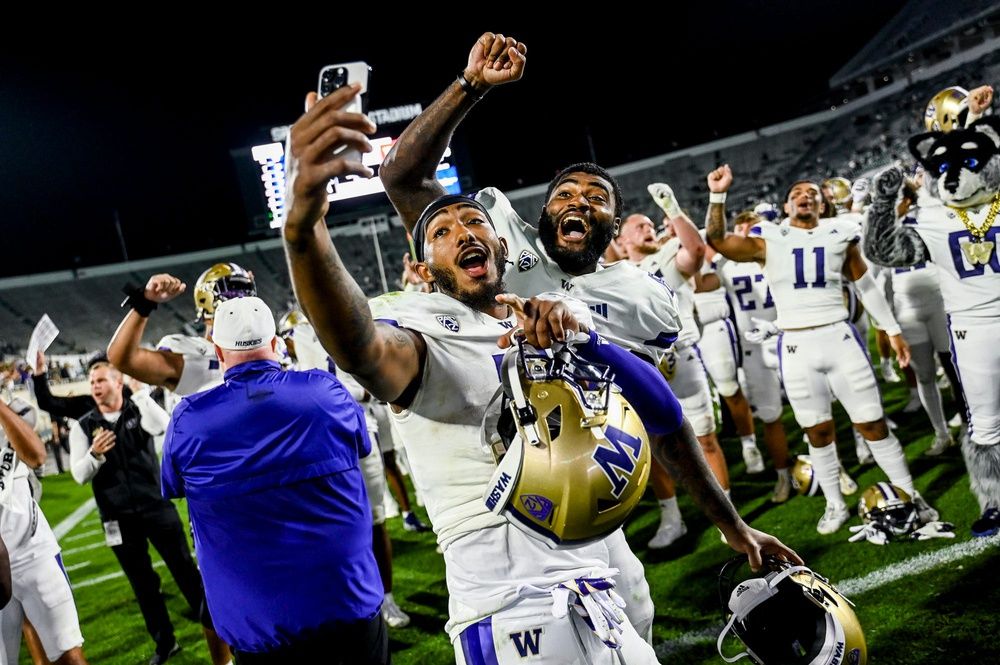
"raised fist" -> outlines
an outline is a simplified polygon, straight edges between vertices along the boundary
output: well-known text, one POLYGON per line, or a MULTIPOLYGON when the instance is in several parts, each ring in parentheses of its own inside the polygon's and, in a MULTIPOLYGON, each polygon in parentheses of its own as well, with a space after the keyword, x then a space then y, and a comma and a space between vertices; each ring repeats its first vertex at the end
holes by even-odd
POLYGON ((895 166, 891 166, 880 173, 875 177, 874 184, 874 198, 895 200, 899 191, 903 184, 904 178, 902 170, 895 166))
POLYGON ((145 287, 144 297, 148 300, 157 303, 164 303, 172 300, 185 291, 187 285, 179 279, 169 274, 164 273, 154 275, 150 278, 145 287))

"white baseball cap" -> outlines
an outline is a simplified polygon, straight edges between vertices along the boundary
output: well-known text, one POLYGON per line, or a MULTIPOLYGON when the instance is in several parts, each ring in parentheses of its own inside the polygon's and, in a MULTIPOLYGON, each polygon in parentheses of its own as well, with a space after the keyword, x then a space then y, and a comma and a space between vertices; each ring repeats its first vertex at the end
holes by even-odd
POLYGON ((262 299, 254 296, 235 298, 224 301, 215 310, 214 325, 212 333, 213 343, 226 350, 242 351, 251 350, 268 346, 276 333, 276 326, 272 312, 262 299))

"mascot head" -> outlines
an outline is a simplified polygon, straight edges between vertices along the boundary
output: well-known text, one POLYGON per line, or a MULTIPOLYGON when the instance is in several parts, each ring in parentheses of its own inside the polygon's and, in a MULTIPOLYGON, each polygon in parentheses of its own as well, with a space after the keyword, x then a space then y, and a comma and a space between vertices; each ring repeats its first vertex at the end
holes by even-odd
POLYGON ((950 206, 958 208, 973 207, 990 201, 1000 189, 1000 117, 988 116, 976 121, 967 128, 955 129, 947 133, 935 131, 915 135, 908 140, 910 151, 926 171, 925 186, 930 194, 950 206))

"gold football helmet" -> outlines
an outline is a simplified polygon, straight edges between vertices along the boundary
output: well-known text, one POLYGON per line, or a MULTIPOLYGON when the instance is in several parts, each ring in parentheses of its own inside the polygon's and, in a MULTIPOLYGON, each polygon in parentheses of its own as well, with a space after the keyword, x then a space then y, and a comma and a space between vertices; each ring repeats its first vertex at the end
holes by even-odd
POLYGON ((229 299, 257 295, 254 281, 251 274, 235 263, 218 263, 209 268, 200 275, 196 283, 193 294, 196 308, 196 318, 200 320, 213 318, 215 310, 219 303, 229 299))
POLYGON ((839 176, 825 179, 822 183, 822 189, 828 192, 830 201, 837 207, 838 211, 846 208, 846 203, 852 198, 851 181, 846 178, 839 176))
POLYGON ((277 333, 279 337, 285 338, 291 335, 294 328, 297 326, 308 323, 308 320, 302 311, 297 309, 293 309, 282 316, 279 321, 277 327, 277 333))
POLYGON ((795 461, 792 470, 792 485, 797 490, 800 495, 809 496, 815 496, 819 491, 819 484, 809 455, 798 455, 795 461))
POLYGON ((926 108, 924 120, 927 131, 941 131, 947 133, 956 128, 964 127, 968 109, 968 102, 969 92, 963 88, 957 86, 953 86, 944 89, 932 97, 926 108))
POLYGON ((870 524, 884 533, 889 539, 910 534, 921 526, 919 511, 909 494, 900 488, 886 482, 879 482, 865 490, 859 501, 858 512, 864 524, 870 524))
POLYGON ((727 662, 733 662, 745 655, 759 665, 785 664, 804 665, 866 665, 867 649, 863 630, 853 609, 853 604, 826 579, 805 566, 796 566, 771 556, 765 559, 764 577, 752 577, 735 584, 733 580, 736 570, 747 560, 745 556, 735 558, 723 567, 719 582, 720 600, 729 621, 717 641, 718 651, 727 662), (744 643, 747 652, 729 658, 722 653, 723 640, 731 631, 744 643))
POLYGON ((566 347, 556 353, 539 351, 521 342, 509 349, 500 365, 504 403, 497 429, 498 435, 490 445, 495 455, 506 448, 483 500, 492 512, 505 515, 514 526, 554 547, 592 542, 608 535, 620 526, 642 497, 650 471, 650 448, 646 432, 635 411, 613 385, 613 375, 607 366, 586 362, 566 347))

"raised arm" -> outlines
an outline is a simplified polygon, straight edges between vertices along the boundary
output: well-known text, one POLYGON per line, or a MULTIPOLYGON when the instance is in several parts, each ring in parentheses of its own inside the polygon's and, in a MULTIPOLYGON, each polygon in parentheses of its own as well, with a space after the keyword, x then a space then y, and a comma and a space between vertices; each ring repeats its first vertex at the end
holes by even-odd
POLYGON ((725 200, 725 195, 734 180, 729 165, 725 164, 711 172, 707 179, 709 189, 711 193, 705 228, 708 242, 712 247, 728 259, 740 262, 756 261, 763 263, 766 257, 766 245, 763 239, 738 235, 727 230, 725 200))
POLYGON ((717 290, 722 287, 721 281, 715 272, 705 272, 699 271, 692 276, 694 284, 694 293, 700 293, 709 292, 717 290))
POLYGON ((471 50, 466 67, 461 75, 465 83, 457 79, 425 110, 406 128, 380 166, 380 178, 392 203, 400 215, 406 230, 410 232, 424 207, 446 192, 436 179, 436 171, 456 128, 471 108, 493 86, 519 80, 524 72, 526 47, 511 37, 487 32, 482 35, 471 50))
POLYGON ((41 410, 45 411, 55 418, 66 417, 77 419, 94 408, 95 404, 92 398, 88 395, 81 395, 70 397, 57 397, 52 394, 49 386, 45 356, 43 352, 39 351, 36 357, 36 372, 33 376, 32 386, 38 406, 41 410))
POLYGON ((287 261, 296 296, 325 350, 330 354, 337 366, 353 374, 378 399, 394 403, 420 375, 425 348, 422 338, 413 332, 374 322, 365 296, 338 255, 324 221, 329 205, 325 188, 330 178, 350 174, 370 176, 372 171, 361 164, 333 155, 343 145, 366 153, 372 149, 365 135, 374 132, 375 126, 366 116, 341 110, 358 92, 358 86, 347 86, 318 101, 314 92, 306 97, 306 113, 291 127, 286 153, 288 214, 283 231, 287 261))
POLYGON ((706 243, 702 238, 698 229, 692 221, 681 208, 671 188, 666 183, 653 183, 646 188, 654 200, 664 213, 673 229, 674 235, 678 238, 681 247, 677 254, 675 261, 677 269, 687 277, 693 276, 699 272, 704 262, 706 251, 706 243))
POLYGON ((149 317, 156 305, 170 301, 185 291, 187 286, 180 280, 168 274, 157 274, 150 278, 141 293, 137 290, 129 296, 130 309, 113 335, 107 350, 108 359, 120 371, 145 383, 172 389, 176 387, 183 372, 184 360, 182 355, 168 351, 144 349, 139 346, 149 317))
POLYGON ((867 212, 864 225, 864 255, 877 264, 893 267, 905 267, 928 260, 929 256, 926 246, 915 230, 897 223, 896 204, 897 195, 903 184, 903 171, 896 166, 888 168, 875 177, 873 201, 867 212))
POLYGON ((854 283, 856 290, 865 309, 875 322, 888 336, 891 347, 896 354, 900 367, 906 367, 910 360, 910 348, 901 333, 901 329, 894 316, 892 309, 883 291, 872 276, 857 244, 853 243, 848 246, 843 267, 843 273, 846 278, 854 283))
POLYGON ((8 440, 19 458, 26 463, 29 467, 36 468, 42 465, 46 458, 46 450, 44 444, 29 423, 20 416, 4 401, 0 399, 0 424, 8 440))

